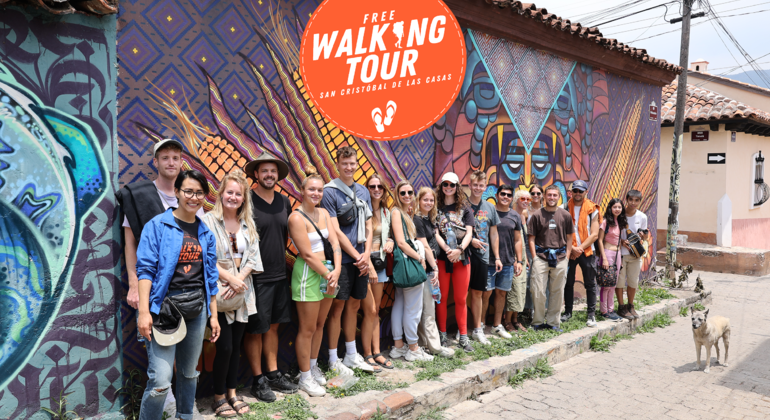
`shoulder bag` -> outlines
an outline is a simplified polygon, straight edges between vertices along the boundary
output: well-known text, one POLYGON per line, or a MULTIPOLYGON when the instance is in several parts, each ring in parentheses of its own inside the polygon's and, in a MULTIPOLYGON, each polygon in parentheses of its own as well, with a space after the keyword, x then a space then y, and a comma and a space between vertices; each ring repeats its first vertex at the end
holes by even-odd
POLYGON ((627 239, 628 241, 631 255, 637 258, 642 258, 646 254, 647 250, 645 246, 645 243, 637 233, 632 232, 630 228, 626 228, 627 239))
POLYGON ((620 231, 618 237, 618 248, 616 258, 606 270, 601 264, 597 264, 596 271, 596 278, 597 284, 601 287, 614 287, 617 282, 618 270, 617 263, 618 257, 622 256, 621 255, 620 240, 620 231))
POLYGON ((335 179, 333 182, 346 196, 353 201, 347 202, 337 209, 336 217, 337 217, 339 225, 346 226, 353 224, 358 216, 356 188, 354 183, 352 190, 339 179, 335 179))
MULTIPOLYGON (((392 280, 395 287, 404 288, 408 288, 416 286, 426 281, 427 277, 426 273, 419 261, 414 259, 403 253, 397 243, 393 251, 393 273, 392 280)), ((416 252, 419 252, 411 239, 409 238, 403 214, 401 214, 403 234, 404 234, 406 243, 416 252)))
MULTIPOLYGON (((228 288, 224 287, 224 283, 220 277, 217 281, 218 285, 218 292, 216 297, 217 305, 217 312, 228 312, 235 311, 244 306, 245 300, 245 292, 239 293, 229 299, 224 299, 224 294, 228 288)), ((230 259, 218 259, 217 264, 234 276, 239 275, 239 270, 232 255, 232 250, 229 250, 230 259)), ((224 225, 220 227, 224 230, 224 225)), ((223 232, 227 233, 226 228, 223 232)))
MULTIPOLYGON (((313 221, 301 210, 297 210, 300 214, 308 220, 315 229, 317 234, 320 236, 324 247, 324 256, 326 260, 334 262, 334 255, 332 246, 328 239, 324 237, 321 233, 319 229, 313 221)), ((328 229, 328 220, 327 222, 327 231, 328 229)))

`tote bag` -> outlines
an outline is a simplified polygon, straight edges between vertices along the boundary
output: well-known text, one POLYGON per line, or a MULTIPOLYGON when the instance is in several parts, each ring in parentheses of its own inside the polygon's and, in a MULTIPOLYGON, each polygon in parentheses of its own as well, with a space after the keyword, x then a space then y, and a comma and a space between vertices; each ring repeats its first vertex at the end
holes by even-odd
MULTIPOLYGON (((419 261, 408 256, 396 245, 393 251, 393 271, 392 280, 395 287, 404 288, 408 288, 416 286, 426 281, 427 277, 425 271, 419 261)), ((407 243, 415 252, 419 252, 413 242, 409 237, 403 215, 401 215, 403 232, 407 243)))

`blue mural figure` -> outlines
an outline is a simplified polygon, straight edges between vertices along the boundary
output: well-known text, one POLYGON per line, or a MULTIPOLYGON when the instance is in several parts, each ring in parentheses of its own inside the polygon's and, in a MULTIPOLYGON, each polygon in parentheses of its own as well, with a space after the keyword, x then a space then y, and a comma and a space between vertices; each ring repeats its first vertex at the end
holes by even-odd
POLYGON ((100 152, 99 144, 91 128, 76 118, 43 104, 41 100, 17 82, 7 68, 0 64, 0 315, 0 389, 4 388, 32 356, 57 312, 70 277, 72 261, 77 254, 83 220, 104 196, 109 186, 108 170, 100 152))

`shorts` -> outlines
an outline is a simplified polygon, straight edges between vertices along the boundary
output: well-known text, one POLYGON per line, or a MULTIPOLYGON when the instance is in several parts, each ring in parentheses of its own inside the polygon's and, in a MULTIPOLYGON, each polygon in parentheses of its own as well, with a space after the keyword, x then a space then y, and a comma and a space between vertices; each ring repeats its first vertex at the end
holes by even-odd
POLYGON ((500 272, 495 272, 495 267, 490 265, 488 269, 488 282, 486 287, 486 291, 496 290, 511 291, 514 273, 514 267, 511 265, 504 265, 500 272))
POLYGON ((487 291, 488 281, 488 264, 483 262, 474 252, 471 252, 470 261, 470 275, 469 288, 478 291, 487 291))
POLYGON ((339 290, 335 299, 346 301, 350 298, 361 300, 366 299, 368 288, 368 273, 363 273, 352 263, 346 263, 341 265, 341 271, 338 282, 339 290))
POLYGON ((263 283, 253 283, 254 289, 256 296, 256 303, 257 313, 249 316, 248 326, 245 331, 250 334, 262 334, 267 332, 272 324, 288 323, 291 322, 291 289, 290 282, 285 280, 278 280, 278 281, 263 283))
POLYGON ((623 289, 627 286, 633 288, 638 288, 638 284, 641 271, 643 258, 637 258, 631 255, 622 255, 622 266, 620 270, 616 286, 614 287, 623 289))
POLYGON ((316 302, 322 300, 324 297, 320 289, 321 281, 321 275, 311 268, 301 257, 297 257, 296 261, 293 268, 291 282, 292 300, 299 302, 316 302))
POLYGON ((377 274, 378 279, 378 283, 385 283, 389 281, 389 279, 386 273, 386 270, 380 270, 377 274))

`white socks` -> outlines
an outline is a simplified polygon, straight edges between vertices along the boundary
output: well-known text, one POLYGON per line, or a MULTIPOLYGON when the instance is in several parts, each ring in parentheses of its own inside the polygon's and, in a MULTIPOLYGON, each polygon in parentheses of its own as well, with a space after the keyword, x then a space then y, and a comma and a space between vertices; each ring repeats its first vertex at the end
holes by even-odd
POLYGON ((310 371, 304 372, 301 371, 300 374, 300 381, 302 381, 307 380, 311 378, 311 374, 310 371))
POLYGON ((310 365, 311 369, 315 366, 317 365, 317 358, 315 359, 310 359, 310 365))
POLYGON ((346 350, 346 354, 350 355, 354 355, 357 353, 355 340, 350 342, 345 342, 346 350))
POLYGON ((337 349, 336 348, 334 349, 329 349, 329 364, 331 365, 335 363, 338 359, 337 349))
POLYGON ((475 328, 473 332, 474 333, 476 334, 481 333, 484 331, 484 328, 482 327, 478 328, 475 328))

